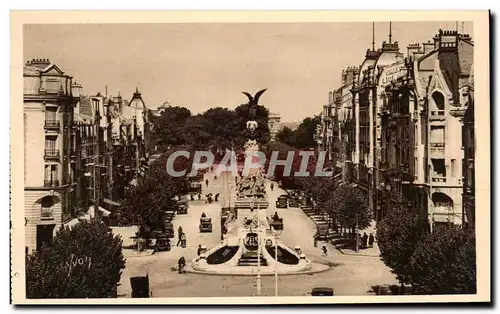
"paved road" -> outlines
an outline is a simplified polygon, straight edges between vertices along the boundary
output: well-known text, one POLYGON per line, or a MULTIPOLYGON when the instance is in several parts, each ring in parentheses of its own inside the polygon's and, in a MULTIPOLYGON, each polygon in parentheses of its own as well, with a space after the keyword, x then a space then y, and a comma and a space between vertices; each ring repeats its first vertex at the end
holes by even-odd
MULTIPOLYGON (((213 297, 236 296, 250 296, 256 292, 255 278, 239 276, 218 276, 191 274, 182 275, 170 270, 180 256, 184 256, 189 263, 196 254, 197 245, 202 243, 210 247, 220 242, 220 205, 216 204, 190 204, 188 215, 178 215, 173 222, 176 229, 181 224, 187 235, 188 247, 184 249, 174 246, 170 252, 163 252, 148 256, 127 258, 126 267, 122 276, 122 284, 119 288, 119 294, 130 297, 130 288, 129 277, 135 275, 143 275, 148 272, 150 279, 150 288, 153 293, 153 297, 213 297), (211 218, 214 225, 214 232, 210 234, 200 235, 198 231, 199 217, 203 211, 211 218)), ((281 235, 281 241, 290 246, 300 245, 303 251, 311 260, 334 265, 329 271, 317 274, 284 276, 279 276, 279 290, 281 296, 301 296, 311 291, 313 287, 324 286, 334 288, 336 295, 367 295, 371 285, 384 284, 398 284, 389 270, 378 258, 362 256, 343 255, 329 245, 329 257, 322 257, 318 248, 314 248, 312 237, 315 228, 313 221, 298 208, 276 209, 275 205, 276 197, 284 192, 275 187, 274 192, 268 189, 270 205, 267 212, 270 217, 276 211, 284 220, 284 230, 281 235)), ((262 280, 262 291, 264 295, 274 296, 274 276, 264 276, 262 280)), ((218 188, 216 183, 211 181, 209 185, 214 191, 218 188)))

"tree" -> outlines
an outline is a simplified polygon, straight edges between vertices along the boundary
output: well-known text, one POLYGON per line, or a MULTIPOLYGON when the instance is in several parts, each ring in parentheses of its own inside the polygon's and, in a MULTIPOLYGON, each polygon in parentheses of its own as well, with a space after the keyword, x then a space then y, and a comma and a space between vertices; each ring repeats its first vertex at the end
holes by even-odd
POLYGON ((432 233, 427 233, 423 241, 419 241, 409 263, 411 283, 414 289, 414 293, 423 294, 476 294, 476 251, 475 236, 473 232, 463 229, 461 226, 451 225, 446 226, 436 226, 432 233))
POLYGON ((137 186, 133 187, 126 192, 125 198, 118 210, 120 223, 124 225, 139 225, 141 236, 148 238, 147 229, 161 228, 165 217, 166 211, 174 211, 178 209, 178 204, 174 197, 178 194, 173 178, 167 174, 166 170, 159 167, 152 167, 145 176, 139 180, 137 186))
POLYGON ((276 136, 276 139, 281 142, 293 146, 293 130, 288 127, 285 126, 280 130, 276 136))
POLYGON ((328 200, 327 207, 331 214, 336 219, 338 223, 345 227, 350 227, 352 232, 356 229, 362 229, 368 227, 372 218, 372 214, 369 208, 366 196, 357 188, 346 184, 343 184, 338 186, 330 199, 328 200))
POLYGON ((320 117, 306 117, 302 122, 297 128, 297 129, 293 131, 293 146, 297 148, 313 148, 316 146, 315 137, 317 127, 321 122, 320 117))
POLYGON ((239 119, 235 111, 225 108, 218 107, 210 109, 203 113, 203 116, 207 122, 209 127, 208 130, 211 136, 210 140, 208 141, 215 150, 219 152, 223 152, 228 149, 234 148, 235 143, 244 143, 244 134, 239 126, 239 119))
POLYGON ((389 267, 401 284, 407 284, 411 282, 410 274, 412 273, 410 262, 413 254, 421 241, 428 232, 428 223, 426 219, 412 208, 401 203, 397 203, 377 225, 377 238, 383 262, 389 267))
POLYGON ((121 270, 125 268, 125 260, 122 253, 122 241, 119 236, 113 234, 110 228, 96 219, 88 221, 83 221, 72 227, 64 227, 58 231, 50 246, 44 248, 27 256, 26 261, 26 293, 28 298, 108 298, 117 297, 117 286, 121 276, 121 270))
POLYGON ((153 118, 154 132, 154 138, 158 146, 159 146, 164 150, 172 146, 185 144, 185 126, 186 122, 191 116, 191 112, 187 108, 175 106, 176 107, 166 107, 161 116, 153 118))

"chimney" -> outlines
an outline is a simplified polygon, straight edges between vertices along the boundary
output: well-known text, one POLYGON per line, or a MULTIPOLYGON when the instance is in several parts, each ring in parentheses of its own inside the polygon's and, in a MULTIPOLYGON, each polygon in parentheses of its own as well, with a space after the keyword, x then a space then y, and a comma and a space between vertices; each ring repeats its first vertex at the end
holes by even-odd
POLYGON ((345 85, 347 82, 347 75, 346 70, 342 70, 341 79, 341 85, 345 85))
POLYGON ((449 52, 456 51, 458 46, 458 40, 459 36, 457 32, 458 31, 441 31, 439 34, 439 47, 440 51, 447 51, 449 52))
POLYGON ((416 52, 420 51, 421 49, 421 45, 418 43, 412 43, 414 44, 409 44, 407 47, 407 56, 411 57, 416 52))
POLYGON ((440 37, 443 32, 440 28, 438 34, 436 34, 433 38, 434 45, 434 49, 439 49, 439 45, 440 37))
MULTIPOLYGON (((435 46, 435 44, 430 42, 429 40, 427 43, 423 43, 423 54, 426 54, 434 50, 434 49, 438 49, 435 46)), ((433 39, 436 40, 436 38, 433 39)))

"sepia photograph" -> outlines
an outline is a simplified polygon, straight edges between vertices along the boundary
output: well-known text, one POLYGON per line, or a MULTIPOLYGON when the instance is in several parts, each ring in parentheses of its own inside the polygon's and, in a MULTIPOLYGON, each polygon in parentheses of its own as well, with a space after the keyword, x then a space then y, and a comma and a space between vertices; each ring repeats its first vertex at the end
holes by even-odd
POLYGON ((108 12, 109 18, 89 12, 47 13, 33 11, 12 13, 12 108, 11 186, 13 198, 11 208, 12 293, 15 304, 85 303, 142 304, 155 303, 297 303, 490 302, 489 59, 488 11, 431 12, 411 15, 411 11, 361 14, 308 15, 256 12, 249 16, 235 12, 193 14, 160 11, 132 19, 133 14, 108 12))

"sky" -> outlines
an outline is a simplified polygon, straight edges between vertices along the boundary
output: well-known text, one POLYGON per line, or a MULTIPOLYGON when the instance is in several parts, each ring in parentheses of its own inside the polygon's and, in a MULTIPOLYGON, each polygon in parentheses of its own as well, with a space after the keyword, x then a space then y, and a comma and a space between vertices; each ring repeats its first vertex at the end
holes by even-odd
MULTIPOLYGON (((187 107, 195 114, 217 106, 233 108, 248 101, 241 92, 255 93, 264 88, 268 89, 260 99, 260 103, 268 108, 271 112, 280 114, 283 122, 294 122, 319 113, 328 101, 328 92, 340 87, 341 70, 349 66, 359 66, 372 42, 372 23, 360 22, 345 23, 222 23, 144 24, 41 24, 24 26, 24 62, 33 58, 47 58, 76 81, 83 85, 83 92, 89 94, 104 93, 107 85, 108 96, 120 93, 124 98, 130 99, 137 86, 148 108, 155 108, 167 101, 171 104, 187 107)), ((422 43, 432 39, 439 29, 456 30, 456 22, 392 22, 392 40, 399 42, 400 51, 405 53, 409 43, 422 43)), ((383 41, 388 41, 389 22, 376 22, 375 27, 375 46, 380 48, 383 41)), ((472 22, 459 23, 459 30, 472 35, 472 22)))

